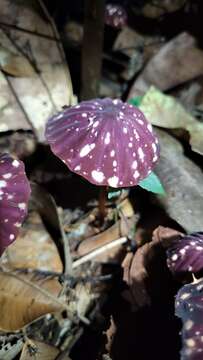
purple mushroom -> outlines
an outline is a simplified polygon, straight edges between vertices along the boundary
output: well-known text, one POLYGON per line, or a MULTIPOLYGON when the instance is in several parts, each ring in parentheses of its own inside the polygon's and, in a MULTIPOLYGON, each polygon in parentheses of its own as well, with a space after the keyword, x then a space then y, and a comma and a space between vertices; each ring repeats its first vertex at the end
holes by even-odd
POLYGON ((152 126, 147 121, 141 111, 133 106, 116 99, 104 98, 106 99, 96 99, 82 102, 75 106, 65 109, 48 120, 45 136, 54 154, 60 158, 68 167, 72 171, 88 180, 92 184, 103 186, 100 196, 99 203, 99 210, 101 219, 103 219, 105 214, 105 204, 106 192, 105 187, 120 188, 134 186, 149 175, 159 158, 160 151, 158 141, 152 130, 152 126))
POLYGON ((46 129, 46 138, 49 143, 54 154, 60 158, 69 168, 72 171, 82 176, 92 183, 96 185, 110 186, 114 188, 135 186, 143 179, 149 175, 159 158, 159 148, 158 141, 152 131, 152 127, 147 121, 141 111, 133 106, 116 99, 105 98, 107 99, 98 99, 82 102, 78 105, 66 109, 49 119, 46 129))
POLYGON ((0 254, 1 256, 7 246, 11 244, 16 238, 18 236, 19 230, 26 215, 27 211, 27 205, 30 193, 30 186, 24 170, 24 164, 20 161, 12 157, 8 154, 4 154, 0 156, 0 254))
POLYGON ((203 360, 203 279, 195 281, 191 284, 186 285, 181 288, 178 293, 176 297, 175 310, 176 308, 176 315, 181 318, 183 323, 183 327, 181 332, 182 340, 181 360, 203 360))
POLYGON ((107 4, 105 8, 105 24, 110 26, 116 29, 120 29, 127 24, 127 13, 125 9, 121 6, 116 4, 107 4))
POLYGON ((174 240, 170 246, 167 251, 167 262, 168 266, 173 273, 190 272, 197 273, 203 269, 203 232, 198 232, 200 233, 196 233, 189 235, 185 235, 174 240))

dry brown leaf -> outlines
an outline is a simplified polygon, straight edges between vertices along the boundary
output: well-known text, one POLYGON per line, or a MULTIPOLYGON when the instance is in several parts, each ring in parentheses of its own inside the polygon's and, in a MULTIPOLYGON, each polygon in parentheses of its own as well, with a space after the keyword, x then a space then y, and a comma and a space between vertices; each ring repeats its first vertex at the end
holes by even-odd
POLYGON ((61 273, 63 268, 56 246, 44 226, 38 214, 33 212, 29 217, 26 224, 26 227, 22 228, 19 236, 16 242, 12 243, 7 250, 1 259, 0 263, 7 267, 11 269, 35 269, 39 270, 56 272, 61 273))
POLYGON ((57 298, 61 290, 61 286, 56 279, 40 279, 30 275, 24 275, 2 272, 0 274, 0 307, 1 311, 0 322, 0 329, 7 331, 11 331, 19 329, 44 314, 61 310, 65 305, 57 298))
POLYGON ((19 77, 25 77, 34 76, 35 72, 33 68, 29 62, 25 57, 12 52, 6 48, 0 46, 0 68, 9 75, 19 77))
POLYGON ((161 155, 160 160, 156 168, 156 173, 159 177, 165 189, 167 196, 159 197, 159 200, 162 205, 171 218, 178 222, 185 230, 189 232, 202 231, 203 198, 203 174, 199 167, 186 157, 184 156, 182 147, 179 142, 162 130, 156 130, 158 135, 161 148, 161 155))
POLYGON ((187 0, 157 0, 154 2, 152 1, 144 5, 144 6, 142 9, 142 13, 145 17, 149 17, 150 18, 155 19, 159 17, 176 11, 183 7, 187 0))
POLYGON ((147 91, 149 86, 153 85, 164 91, 193 79, 203 74, 203 51, 197 48, 195 38, 187 33, 181 33, 166 44, 162 46, 158 53, 150 60, 139 77, 137 78, 130 91, 129 98, 132 98, 138 91, 144 93, 147 91))
POLYGON ((190 135, 190 142, 193 150, 203 155, 203 124, 197 120, 185 110, 181 104, 177 102, 177 100, 171 96, 166 95, 161 92, 157 89, 152 86, 150 88, 144 96, 141 103, 140 108, 144 113, 149 121, 154 125, 160 127, 172 129, 176 129, 180 128, 184 129, 188 131, 190 135))
MULTIPOLYGON (((35 0, 29 5, 27 1, 15 2, 8 0, 2 0, 0 10, 0 21, 8 26, 1 26, 0 33, 1 46, 9 53, 14 53, 17 58, 24 57, 25 61, 15 63, 18 73, 24 71, 23 63, 27 60, 35 75, 30 77, 31 73, 29 70, 29 77, 19 77, 6 75, 0 72, 0 84, 1 88, 0 101, 1 120, 0 131, 4 131, 20 129, 29 129, 33 128, 39 140, 44 142, 44 129, 47 119, 64 105, 69 105, 75 102, 75 97, 73 96, 71 80, 68 68, 65 64, 64 57, 60 41, 56 36, 55 32, 49 21, 45 21, 36 10, 39 10, 39 2, 35 0), (18 27, 26 31, 20 31, 16 28, 18 27), (15 115, 15 121, 12 120, 15 115)), ((15 71, 10 60, 9 66, 10 71, 15 71)))
MULTIPOLYGON (((151 304, 151 295, 154 290, 149 288, 154 287, 154 285, 152 280, 154 276, 159 285, 159 280, 157 276, 160 272, 161 267, 159 264, 160 259, 162 258, 164 253, 163 249, 167 248, 173 240, 181 235, 180 232, 173 229, 167 228, 160 226, 153 233, 153 240, 150 242, 145 244, 139 248, 134 255, 132 253, 128 253, 122 264, 123 270, 123 279, 125 283, 129 286, 129 292, 124 292, 125 298, 136 308, 142 307, 151 304), (155 264, 158 265, 158 269, 153 269, 155 268, 155 264)), ((162 270, 164 273, 163 267, 162 263, 162 270)), ((165 266, 167 270, 167 268, 165 261, 165 266)))
POLYGON ((55 360, 58 354, 59 354, 59 350, 58 349, 54 347, 41 342, 36 341, 28 339, 27 340, 25 344, 24 344, 22 352, 20 358, 20 360, 55 360))

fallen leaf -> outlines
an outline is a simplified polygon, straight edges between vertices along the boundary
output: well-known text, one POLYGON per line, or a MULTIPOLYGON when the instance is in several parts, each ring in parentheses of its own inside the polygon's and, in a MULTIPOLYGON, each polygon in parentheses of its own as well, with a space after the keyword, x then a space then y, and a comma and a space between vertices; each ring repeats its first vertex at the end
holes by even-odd
POLYGON ((160 127, 174 129, 182 128, 188 131, 190 135, 190 143, 193 150, 203 155, 203 124, 197 120, 185 110, 181 104, 177 100, 171 96, 166 95, 159 91, 159 90, 152 86, 143 97, 141 103, 139 107, 144 113, 149 121, 154 125, 160 127))
POLYGON ((0 26, 0 36, 2 49, 6 49, 7 57, 7 63, 0 67, 4 71, 6 66, 9 73, 16 76, 5 75, 0 70, 0 81, 1 91, 0 102, 1 120, 0 131, 4 131, 20 129, 33 129, 39 141, 44 141, 44 129, 47 119, 54 113, 61 109, 62 106, 72 104, 76 102, 75 98, 72 91, 72 86, 69 72, 62 49, 60 40, 49 20, 47 22, 47 14, 39 15, 40 10, 42 14, 44 10, 39 8, 39 3, 35 0, 30 5, 26 1, 18 2, 14 2, 10 0, 2 0, 0 11, 0 21, 5 24, 0 26), (13 61, 18 68, 14 69, 13 61), (11 54, 15 54, 15 58, 13 59, 11 54), (24 76, 19 78, 19 73, 24 76), (30 74, 32 69, 34 75, 30 74))
POLYGON ((161 154, 159 162, 155 170, 161 181, 168 196, 158 196, 159 201, 170 217, 181 225, 186 231, 191 233, 193 232, 202 231, 203 198, 203 174, 199 167, 186 157, 183 153, 183 149, 179 142, 162 130, 155 129, 158 136, 161 149, 161 154))
POLYGON ((0 328, 5 331, 13 331, 21 328, 42 315, 52 312, 58 311, 66 307, 64 303, 57 298, 61 289, 61 286, 56 279, 43 279, 45 278, 38 279, 31 275, 19 275, 7 272, 0 272, 0 305, 1 311, 0 324, 0 328))
POLYGON ((193 79, 203 74, 203 51, 196 47, 196 39, 187 33, 182 33, 177 36, 161 47, 157 54, 153 56, 133 85, 130 91, 128 98, 132 98, 136 96, 138 92, 144 93, 148 90, 149 86, 153 85, 163 91, 167 90, 193 79))
POLYGON ((11 244, 3 256, 0 263, 10 269, 32 269, 46 271, 56 272, 61 273, 63 268, 56 246, 53 241, 49 234, 45 228, 38 214, 34 212, 29 215, 26 224, 22 229, 17 241, 11 244))
POLYGON ((6 73, 12 76, 21 77, 25 77, 34 76, 35 72, 33 68, 27 59, 23 56, 16 53, 13 53, 6 48, 0 46, 0 68, 6 73))
POLYGON ((59 350, 58 349, 44 343, 33 340, 27 339, 23 347, 23 349, 19 360, 55 360, 58 354, 59 354, 59 350))
POLYGON ((173 229, 167 228, 160 226, 154 232, 152 241, 143 245, 144 246, 139 247, 135 254, 129 253, 126 256, 122 264, 123 272, 123 280, 129 286, 129 291, 125 291, 123 295, 131 304, 136 309, 151 304, 153 296, 158 297, 157 293, 158 293, 160 287, 168 286, 167 281, 169 271, 167 270, 166 261, 164 257, 165 251, 172 243, 172 242, 183 234, 173 229))
POLYGON ((157 0, 159 1, 153 2, 154 1, 144 4, 144 5, 141 11, 142 15, 149 18, 155 19, 168 14, 171 13, 172 13, 180 9, 186 4, 187 0, 162 0, 157 0))

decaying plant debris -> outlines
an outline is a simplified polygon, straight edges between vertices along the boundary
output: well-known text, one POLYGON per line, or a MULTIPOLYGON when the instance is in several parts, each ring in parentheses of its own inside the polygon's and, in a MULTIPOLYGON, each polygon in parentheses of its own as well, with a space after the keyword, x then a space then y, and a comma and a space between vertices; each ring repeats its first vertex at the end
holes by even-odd
POLYGON ((0 360, 85 360, 146 360, 150 358, 170 360, 203 360, 203 304, 202 300, 203 242, 203 170, 203 38, 200 32, 203 8, 200 0, 134 1, 86 1, 84 8, 81 0, 56 2, 44 0, 22 1, 1 0, 0 13, 0 278, 0 360))

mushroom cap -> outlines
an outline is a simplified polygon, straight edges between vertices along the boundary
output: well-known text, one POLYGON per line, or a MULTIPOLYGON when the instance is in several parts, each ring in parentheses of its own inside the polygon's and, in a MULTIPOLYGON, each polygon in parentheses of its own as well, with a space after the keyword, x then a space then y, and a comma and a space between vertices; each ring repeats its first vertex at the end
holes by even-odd
POLYGON ((105 24, 110 26, 116 29, 120 29, 124 26, 127 25, 127 13, 125 9, 121 6, 116 4, 107 4, 105 8, 105 24))
POLYGON ((169 248, 167 250, 167 262, 168 266, 173 273, 190 272, 196 273, 203 269, 203 232, 198 232, 188 235, 184 235, 183 237, 173 241, 169 248))
POLYGON ((12 243, 16 238, 18 236, 19 230, 25 217, 27 213, 27 205, 30 193, 30 187, 29 182, 25 174, 23 162, 15 159, 8 154, 4 154, 0 156, 0 255, 2 254, 6 247, 12 243))
POLYGON ((200 279, 192 283, 185 285, 181 288, 176 296, 175 309, 176 316, 182 319, 183 325, 181 332, 182 341, 181 360, 202 360, 203 352, 203 321, 202 323, 203 315, 203 279, 200 279))
POLYGON ((158 160, 160 151, 158 141, 152 131, 152 127, 147 121, 141 111, 133 106, 116 99, 107 98, 84 101, 75 106, 65 109, 48 120, 45 136, 52 149, 53 153, 57 156, 68 166, 70 170, 82 176, 92 183, 96 185, 110 186, 114 188, 135 186, 150 173, 158 160))

